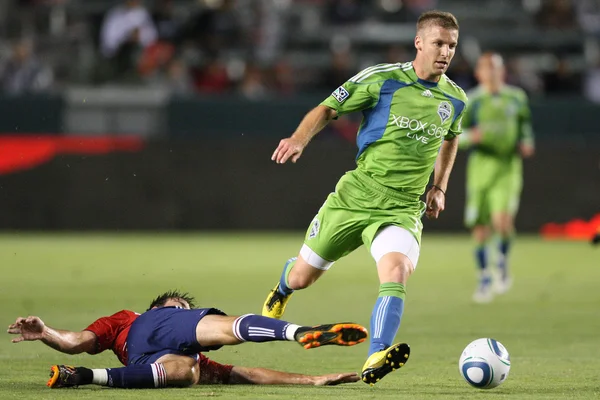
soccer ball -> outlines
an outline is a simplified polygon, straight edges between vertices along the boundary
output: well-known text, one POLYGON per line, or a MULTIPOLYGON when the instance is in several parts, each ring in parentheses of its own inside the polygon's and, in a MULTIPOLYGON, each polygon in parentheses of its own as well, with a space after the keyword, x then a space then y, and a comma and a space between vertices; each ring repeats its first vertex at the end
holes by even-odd
POLYGON ((462 376, 471 386, 481 389, 490 389, 498 386, 504 382, 508 375, 511 365, 509 353, 501 343, 491 338, 481 338, 470 343, 463 351, 459 361, 459 369, 462 376))

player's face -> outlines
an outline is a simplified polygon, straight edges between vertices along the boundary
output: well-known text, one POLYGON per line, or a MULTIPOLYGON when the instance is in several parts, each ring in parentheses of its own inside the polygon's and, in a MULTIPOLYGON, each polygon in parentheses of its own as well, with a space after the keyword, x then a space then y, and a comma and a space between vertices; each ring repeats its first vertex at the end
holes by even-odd
POLYGON ((446 29, 436 25, 432 25, 422 29, 421 34, 416 36, 415 41, 415 46, 418 52, 417 56, 421 58, 421 64, 430 79, 436 79, 446 72, 455 53, 458 41, 458 31, 454 29, 446 29))
POLYGON ((504 79, 505 70, 503 64, 502 59, 497 55, 490 55, 492 56, 485 55, 479 59, 476 69, 475 74, 479 82, 484 85, 489 84, 497 84, 501 83, 504 79))
POLYGON ((164 307, 180 307, 186 309, 190 309, 190 308, 189 304, 185 300, 177 298, 169 298, 165 303, 164 307))

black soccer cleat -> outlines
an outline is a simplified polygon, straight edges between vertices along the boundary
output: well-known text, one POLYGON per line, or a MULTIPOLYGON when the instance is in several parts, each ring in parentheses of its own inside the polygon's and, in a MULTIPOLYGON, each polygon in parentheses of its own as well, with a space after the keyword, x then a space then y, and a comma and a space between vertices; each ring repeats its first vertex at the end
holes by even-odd
POLYGON ((79 385, 79 379, 76 368, 72 366, 64 365, 52 365, 50 373, 50 378, 47 383, 47 386, 51 388, 56 388, 75 387, 79 385))

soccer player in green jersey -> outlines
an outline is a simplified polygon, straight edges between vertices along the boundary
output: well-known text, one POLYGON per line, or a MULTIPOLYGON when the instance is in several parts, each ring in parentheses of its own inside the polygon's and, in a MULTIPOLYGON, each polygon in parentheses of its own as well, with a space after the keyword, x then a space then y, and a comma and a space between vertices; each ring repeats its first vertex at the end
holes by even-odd
POLYGON ((507 259, 514 228, 514 218, 517 212, 522 185, 522 159, 532 156, 534 152, 534 140, 530 120, 530 111, 526 94, 523 90, 504 84, 505 72, 502 57, 494 53, 487 53, 482 55, 478 61, 475 72, 480 85, 469 94, 470 104, 462 123, 467 131, 461 139, 461 148, 465 147, 471 149, 467 170, 467 196, 465 218, 466 225, 471 228, 476 245, 476 258, 480 273, 480 280, 473 297, 475 302, 488 302, 492 300, 494 293, 504 293, 510 288, 511 279, 508 273, 507 259), (498 279, 493 280, 488 265, 487 243, 494 232, 499 238, 498 279))
POLYGON ((459 29, 456 18, 448 12, 430 11, 419 16, 414 44, 418 53, 413 62, 375 65, 360 72, 334 91, 332 95, 307 114, 291 137, 281 140, 271 159, 278 163, 296 162, 311 139, 331 120, 350 112, 361 111, 364 116, 357 135, 358 154, 356 158, 357 168, 344 175, 318 212, 308 229, 298 257, 290 259, 285 265, 279 282, 269 295, 263 307, 263 315, 280 318, 293 291, 305 288, 313 283, 339 259, 364 244, 375 260, 380 281, 379 292, 372 314, 369 356, 362 370, 362 381, 373 384, 395 369, 402 367, 409 357, 410 348, 405 342, 392 345, 403 314, 406 282, 417 265, 420 249, 423 213, 434 220, 444 208, 447 185, 458 147, 457 135, 461 133, 461 119, 466 107, 466 94, 444 75, 454 55, 458 41, 459 29), (434 171, 433 184, 427 192, 425 203, 420 200, 434 171))

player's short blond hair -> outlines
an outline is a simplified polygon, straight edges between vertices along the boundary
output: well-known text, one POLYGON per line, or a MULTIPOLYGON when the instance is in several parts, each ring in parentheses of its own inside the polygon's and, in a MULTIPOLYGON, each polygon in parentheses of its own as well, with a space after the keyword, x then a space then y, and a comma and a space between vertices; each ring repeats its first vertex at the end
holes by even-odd
POLYGON ((441 27, 445 29, 454 30, 459 30, 459 25, 457 20, 455 16, 448 12, 441 11, 435 10, 430 10, 432 11, 427 11, 421 14, 417 22, 417 32, 419 32, 426 28, 430 26, 437 26, 441 27))

